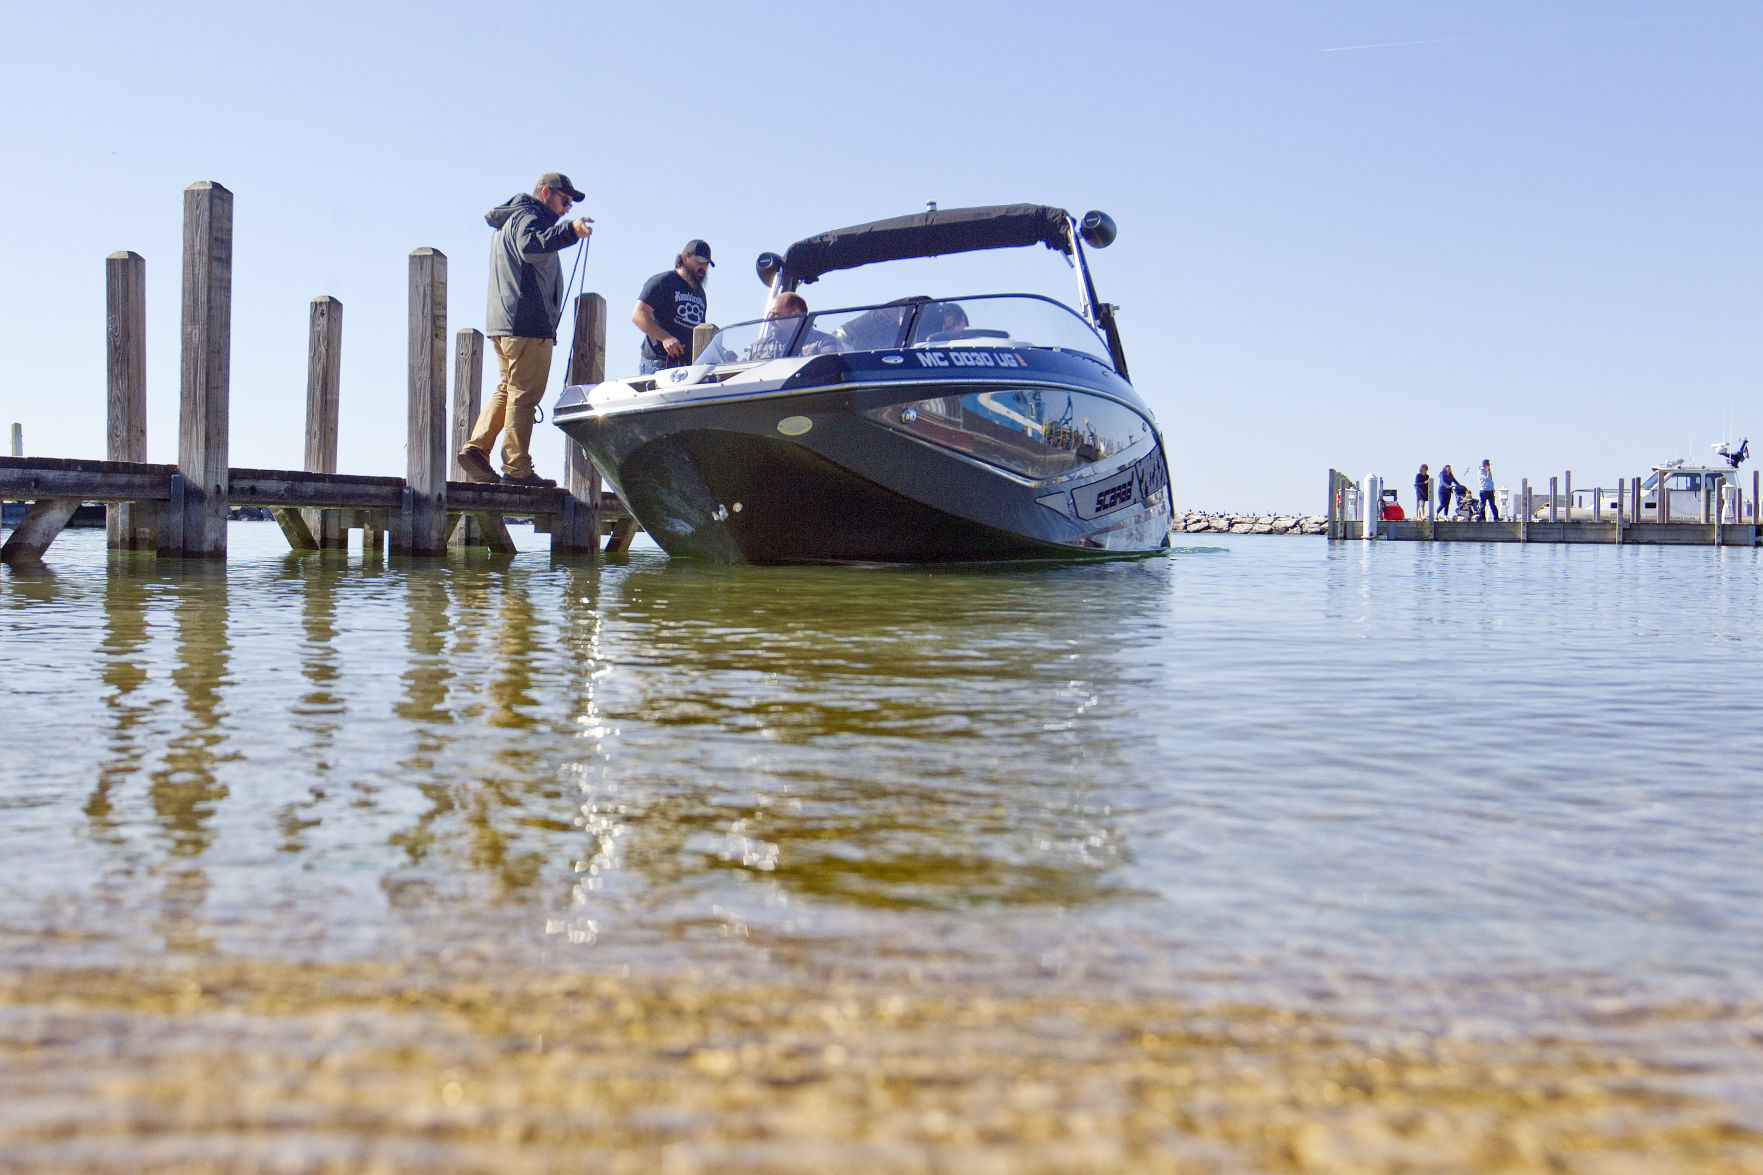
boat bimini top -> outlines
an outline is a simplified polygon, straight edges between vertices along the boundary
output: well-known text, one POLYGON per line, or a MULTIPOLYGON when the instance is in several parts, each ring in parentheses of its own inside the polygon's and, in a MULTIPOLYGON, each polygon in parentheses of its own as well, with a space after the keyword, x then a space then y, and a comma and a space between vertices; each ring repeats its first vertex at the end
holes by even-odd
POLYGON ((1098 301, 1082 247, 1104 248, 1114 241, 1118 230, 1109 215, 1090 210, 1080 218, 1059 207, 1018 204, 939 210, 933 207, 922 212, 833 230, 795 242, 782 256, 771 251, 758 255, 756 273, 775 295, 815 281, 827 273, 882 262, 1041 244, 1062 254, 1078 273, 1083 314, 1105 337, 1121 377, 1128 378, 1123 349, 1114 323, 1113 306, 1098 301))

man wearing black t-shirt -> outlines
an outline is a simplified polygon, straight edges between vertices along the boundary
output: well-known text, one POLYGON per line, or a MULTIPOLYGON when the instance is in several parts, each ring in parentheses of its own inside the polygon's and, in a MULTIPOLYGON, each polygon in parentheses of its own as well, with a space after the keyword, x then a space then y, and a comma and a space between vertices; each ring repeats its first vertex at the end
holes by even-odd
POLYGON ((677 257, 674 269, 657 274, 645 283, 630 319, 646 336, 641 349, 641 373, 649 374, 665 368, 683 365, 690 361, 693 329, 707 319, 707 302, 704 291, 708 270, 713 264, 710 247, 701 238, 689 241, 677 257))

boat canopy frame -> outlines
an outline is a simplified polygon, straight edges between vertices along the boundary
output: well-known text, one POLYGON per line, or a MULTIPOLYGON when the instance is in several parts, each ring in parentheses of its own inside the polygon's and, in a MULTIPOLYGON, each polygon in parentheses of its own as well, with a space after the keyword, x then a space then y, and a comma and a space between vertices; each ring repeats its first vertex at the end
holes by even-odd
POLYGON ((1023 247, 1041 243, 1070 257, 1073 252, 1072 216, 1065 210, 1046 206, 1022 204, 927 211, 833 230, 793 243, 785 253, 782 275, 785 290, 816 281, 826 273, 874 263, 1000 248, 1023 247))
POLYGON ((1104 334, 1119 375, 1130 380, 1111 305, 1099 302, 1089 273, 1078 220, 1064 209, 1032 203, 945 209, 931 208, 918 213, 836 229, 797 241, 788 248, 771 282, 773 294, 797 289, 831 272, 883 262, 1042 244, 1064 255, 1079 275, 1083 314, 1104 334))

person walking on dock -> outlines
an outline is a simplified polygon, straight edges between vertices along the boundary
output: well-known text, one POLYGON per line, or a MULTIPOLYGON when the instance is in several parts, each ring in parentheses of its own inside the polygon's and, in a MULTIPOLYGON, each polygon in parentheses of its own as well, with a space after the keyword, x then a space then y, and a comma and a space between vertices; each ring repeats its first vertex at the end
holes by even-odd
POLYGON ((709 268, 714 266, 709 245, 701 239, 693 239, 677 254, 675 268, 654 275, 644 284, 630 319, 646 336, 640 352, 640 372, 646 374, 691 362, 693 328, 707 320, 707 301, 704 290, 709 268))
POLYGON ((1484 515, 1490 515, 1493 521, 1500 521, 1495 495, 1495 483, 1489 459, 1484 459, 1481 464, 1479 474, 1479 498, 1484 515))
POLYGON ((535 415, 548 379, 565 289, 558 252, 591 235, 592 218, 562 219, 574 204, 584 198, 564 174, 553 172, 541 176, 532 195, 519 194, 484 215, 495 232, 492 242, 486 331, 495 349, 501 380, 479 416, 458 461, 471 480, 550 488, 557 482, 536 475, 529 450, 535 415), (488 457, 499 433, 502 437, 502 474, 499 479, 488 457))
POLYGON ((1427 504, 1431 500, 1432 480, 1427 463, 1422 463, 1414 481, 1414 487, 1416 502, 1416 518, 1423 518, 1426 513, 1427 504))

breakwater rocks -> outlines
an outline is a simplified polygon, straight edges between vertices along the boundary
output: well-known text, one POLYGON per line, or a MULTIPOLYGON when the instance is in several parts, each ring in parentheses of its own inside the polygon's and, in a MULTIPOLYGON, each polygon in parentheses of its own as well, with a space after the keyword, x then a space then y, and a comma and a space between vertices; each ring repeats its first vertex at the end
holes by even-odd
POLYGON ((1326 517, 1319 515, 1249 515, 1187 512, 1176 514, 1171 526, 1171 533, 1200 533, 1325 535, 1327 531, 1326 517))

